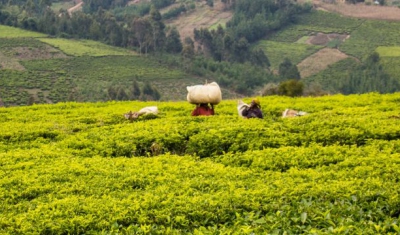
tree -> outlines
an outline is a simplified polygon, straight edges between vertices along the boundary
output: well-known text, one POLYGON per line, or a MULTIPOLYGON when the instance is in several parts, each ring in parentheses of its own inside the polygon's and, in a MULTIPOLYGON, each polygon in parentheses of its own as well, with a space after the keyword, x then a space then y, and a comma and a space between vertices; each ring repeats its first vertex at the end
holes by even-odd
POLYGON ((170 53, 180 53, 182 50, 182 43, 181 43, 179 31, 174 27, 175 28, 172 28, 168 35, 166 39, 165 50, 170 53))
POLYGON ((117 92, 115 88, 113 86, 109 86, 111 87, 108 87, 107 92, 109 100, 115 100, 117 96, 117 92))
POLYGON ((250 59, 251 59, 252 63, 257 65, 262 66, 270 67, 270 62, 268 58, 265 54, 263 50, 259 49, 253 52, 252 51, 252 55, 250 59))
POLYGON ((148 81, 146 81, 143 88, 142 93, 145 95, 151 96, 153 93, 153 89, 151 85, 148 81))
POLYGON ((150 10, 151 26, 152 32, 153 50, 157 52, 158 47, 162 48, 163 45, 165 40, 165 32, 164 34, 165 25, 162 21, 162 17, 160 13, 154 5, 152 5, 150 10))
POLYGON ((145 100, 158 100, 162 97, 157 89, 152 87, 151 84, 147 81, 146 81, 143 88, 142 93, 142 99, 145 100))
POLYGON ((23 8, 28 14, 30 16, 32 16, 34 13, 36 9, 35 2, 34 4, 33 0, 27 0, 23 8))
POLYGON ((299 81, 294 79, 289 79, 291 80, 285 81, 280 83, 278 89, 278 93, 281 95, 289 96, 292 97, 301 96, 303 93, 304 84, 303 83, 299 81))
POLYGON ((240 41, 234 42, 233 48, 234 46, 234 60, 242 63, 248 58, 249 47, 250 45, 245 37, 243 37, 238 40, 240 41))
POLYGON ((150 31, 151 27, 150 21, 148 19, 144 18, 137 18, 133 21, 132 26, 132 30, 134 33, 135 37, 139 44, 139 53, 143 53, 142 52, 144 48, 146 49, 145 51, 147 52, 147 48, 149 44, 149 38, 152 38, 152 35, 150 31))
POLYGON ((89 31, 92 39, 97 40, 101 39, 103 37, 102 33, 101 26, 97 21, 93 21, 90 27, 89 31))
POLYGON ((140 98, 141 92, 138 82, 135 80, 134 80, 132 85, 131 94, 131 98, 136 100, 140 98))
POLYGON ((129 98, 125 91, 122 87, 118 87, 116 96, 116 100, 128 100, 129 98))
POLYGON ((279 75, 284 79, 295 79, 299 80, 301 78, 300 74, 296 65, 292 64, 292 62, 287 58, 285 58, 283 62, 279 65, 279 75))

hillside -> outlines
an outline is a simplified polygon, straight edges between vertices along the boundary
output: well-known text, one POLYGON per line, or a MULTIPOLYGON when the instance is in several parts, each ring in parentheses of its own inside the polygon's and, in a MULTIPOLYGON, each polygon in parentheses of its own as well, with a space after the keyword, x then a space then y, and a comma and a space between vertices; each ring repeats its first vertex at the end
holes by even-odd
MULTIPOLYGON (((348 58, 354 60, 361 66, 365 59, 374 52, 378 53, 380 57, 379 63, 384 68, 382 72, 389 75, 393 81, 400 82, 400 76, 397 69, 400 59, 396 53, 389 54, 377 48, 390 47, 391 50, 396 51, 400 48, 400 42, 397 28, 400 27, 400 8, 396 6, 378 6, 363 4, 331 4, 320 1, 312 1, 315 9, 312 13, 299 16, 294 24, 266 36, 264 40, 260 40, 251 46, 255 49, 262 49, 267 56, 271 64, 271 70, 277 75, 279 65, 286 58, 297 65, 303 81, 307 86, 320 85, 330 93, 344 92, 347 81, 339 81, 344 79, 349 81, 349 77, 344 78, 341 72, 346 67, 341 67, 340 62, 348 58), (329 73, 332 77, 325 77, 329 73)), ((202 27, 212 29, 220 22, 223 26, 231 17, 223 4, 220 2, 212 8, 204 4, 189 12, 182 14, 172 20, 167 21, 169 25, 177 27, 180 31, 182 38, 193 35, 193 29, 202 27)), ((386 3, 394 5, 395 1, 391 1, 386 3)))
MULTIPOLYGON (((145 99, 185 100, 186 86, 215 80, 224 87, 224 98, 235 98, 247 95, 262 94, 264 88, 290 78, 277 77, 279 65, 287 58, 298 68, 306 90, 303 94, 308 94, 311 87, 320 87, 326 93, 342 93, 346 94, 376 91, 384 93, 400 90, 399 55, 400 36, 398 30, 400 22, 375 19, 379 16, 369 17, 360 17, 356 13, 350 17, 349 13, 352 6, 347 4, 337 4, 335 10, 341 14, 328 12, 330 4, 315 1, 313 3, 317 10, 306 11, 294 16, 289 23, 280 25, 279 30, 266 31, 265 36, 259 30, 247 31, 251 25, 257 25, 255 21, 235 19, 236 22, 244 22, 236 32, 238 37, 233 41, 230 29, 225 28, 225 24, 234 16, 232 11, 220 1, 215 1, 213 7, 203 1, 178 1, 160 9, 159 21, 149 22, 150 5, 149 1, 133 1, 123 10, 109 11, 116 13, 116 19, 105 14, 95 13, 90 17, 78 11, 76 15, 57 13, 59 21, 53 27, 64 29, 54 36, 69 38, 63 39, 2 26, 0 33, 1 93, 0 104, 7 106, 37 103, 56 103, 62 101, 104 101, 112 99, 135 99, 132 92, 137 81, 140 87, 151 86, 152 95, 141 95, 145 99), (168 38, 172 27, 177 27, 181 40, 189 36, 194 40, 194 28, 204 28, 212 30, 195 41, 187 55, 180 54, 182 48, 170 54, 158 52, 153 56, 139 56, 138 51, 146 55, 148 49, 167 48, 165 42, 169 42, 168 48, 174 51, 173 39, 168 38), (252 34, 261 35, 261 40, 254 41, 250 44, 240 43, 239 36, 252 34), (163 16, 183 3, 185 11, 162 22, 163 16), (99 39, 100 35, 108 44, 121 46, 110 46, 94 41, 71 39, 78 37, 99 39), (153 24, 155 30, 164 29, 166 37, 155 40, 159 32, 148 30, 153 24), (379 56, 374 64, 366 64, 369 56, 375 53, 379 56), (73 32, 84 27, 75 27, 88 19, 85 30, 73 32), (121 22, 127 19, 137 19, 142 17, 143 21, 121 22), (220 23, 223 27, 219 32, 213 31, 220 23), (266 68, 266 55, 271 66, 266 68), (103 28, 99 27, 103 21, 107 22, 103 28), (202 55, 213 56, 206 60, 202 55), (96 17, 102 20, 96 21, 96 17)), ((62 9, 75 9, 83 2, 71 2, 65 1, 52 5, 52 10, 58 13, 62 9)), ((383 12, 381 6, 366 6, 364 14, 372 16, 374 12, 383 12)), ((21 27, 38 27, 38 21, 21 21, 21 27)), ((266 28, 274 23, 264 22, 266 28)), ((41 25, 44 30, 51 28, 41 25)), ((395 12, 396 8, 390 10, 395 12)))
MULTIPOLYGON (((227 21, 228 22, 232 16, 232 11, 226 10, 224 4, 220 1, 215 1, 213 7, 209 7, 205 2, 195 2, 195 9, 182 14, 178 17, 166 21, 166 25, 176 27, 179 31, 182 41, 187 37, 194 38, 193 32, 195 28, 199 29, 204 28, 216 29, 220 23, 224 28, 227 21)), ((168 8, 178 7, 179 3, 173 5, 168 8)), ((161 13, 166 12, 167 8, 166 10, 161 10, 161 13)))
MULTIPOLYGON (((149 57, 139 56, 135 51, 110 46, 94 41, 50 38, 46 35, 27 31, 5 26, 0 26, 0 103, 5 106, 24 105, 31 103, 54 103, 69 100, 84 102, 106 101, 110 99, 108 91, 109 87, 117 89, 123 88, 126 93, 130 93, 135 79, 141 87, 147 82, 160 92, 162 100, 186 100, 186 86, 190 85, 203 84, 206 80, 211 81, 211 79, 188 74, 179 68, 169 67, 160 63, 156 60, 149 57)), ((237 96, 233 92, 223 89, 224 97, 228 98, 237 96)))
POLYGON ((186 102, 117 102, 77 103, 73 102, 23 107, 0 108, 0 199, 2 203, 0 234, 215 234, 397 234, 400 208, 398 183, 400 174, 400 114, 398 108, 400 94, 381 95, 372 93, 347 96, 339 95, 309 98, 293 98, 273 96, 260 98, 265 119, 238 119, 235 100, 225 100, 216 107, 216 115, 209 117, 190 117, 192 106, 186 102), (158 118, 142 118, 134 122, 125 121, 122 114, 130 110, 136 111, 147 105, 157 105, 161 113, 158 118), (308 116, 286 119, 279 117, 285 108, 293 108, 309 112, 308 116))

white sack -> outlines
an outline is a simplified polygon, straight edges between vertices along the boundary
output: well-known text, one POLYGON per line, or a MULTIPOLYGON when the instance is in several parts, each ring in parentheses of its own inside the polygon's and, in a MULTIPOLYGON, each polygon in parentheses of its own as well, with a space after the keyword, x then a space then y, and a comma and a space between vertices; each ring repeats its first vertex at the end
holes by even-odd
POLYGON ((158 107, 156 106, 147 106, 149 107, 145 107, 138 111, 139 115, 143 115, 152 114, 157 115, 159 111, 158 112, 158 107))
POLYGON ((238 113, 239 116, 242 117, 243 117, 242 113, 244 109, 249 108, 247 107, 251 107, 249 105, 245 103, 241 100, 239 100, 238 103, 237 107, 238 113))
POLYGON ((221 102, 222 98, 222 96, 221 91, 219 85, 215 82, 214 82, 207 84, 203 85, 187 86, 187 92, 188 90, 187 99, 188 102, 193 104, 208 103, 216 105, 217 104, 221 102))

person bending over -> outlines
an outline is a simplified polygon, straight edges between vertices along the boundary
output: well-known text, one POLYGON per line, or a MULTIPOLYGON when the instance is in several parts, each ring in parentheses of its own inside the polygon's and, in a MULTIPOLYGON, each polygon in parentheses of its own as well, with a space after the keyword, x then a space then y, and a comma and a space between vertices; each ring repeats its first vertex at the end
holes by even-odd
POLYGON ((263 113, 262 113, 259 99, 253 99, 250 105, 251 106, 246 107, 242 112, 242 116, 248 118, 263 118, 263 113))

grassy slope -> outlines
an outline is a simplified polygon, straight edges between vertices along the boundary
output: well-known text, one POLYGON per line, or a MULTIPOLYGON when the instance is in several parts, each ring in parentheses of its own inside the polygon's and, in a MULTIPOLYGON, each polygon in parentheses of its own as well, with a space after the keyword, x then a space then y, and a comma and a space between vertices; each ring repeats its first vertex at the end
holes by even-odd
MULTIPOLYGON (((400 27, 400 22, 388 22, 384 21, 360 19, 345 17, 339 15, 321 11, 317 11, 310 14, 300 17, 296 25, 287 28, 274 34, 265 41, 259 42, 268 45, 269 41, 290 43, 280 51, 271 46, 265 46, 264 49, 269 57, 273 66, 282 62, 285 56, 297 63, 300 57, 305 60, 298 64, 301 74, 317 75, 319 81, 326 90, 334 91, 335 78, 346 69, 346 63, 338 63, 348 55, 360 60, 364 59, 368 55, 376 50, 383 58, 382 63, 386 71, 392 76, 400 80, 400 76, 397 72, 397 68, 398 54, 394 53, 400 44, 400 36, 397 29, 400 27), (349 37, 341 42, 334 44, 343 54, 337 54, 337 51, 333 50, 329 53, 314 54, 310 56, 305 52, 301 53, 302 44, 310 42, 309 37, 315 36, 318 31, 327 34, 334 33, 350 35, 349 37), (312 72, 316 69, 312 66, 302 66, 308 63, 315 65, 314 61, 318 61, 320 64, 319 68, 327 68, 327 70, 318 71, 318 73, 312 72), (385 59, 388 55, 388 49, 383 49, 391 46, 396 49, 391 52, 390 59, 385 59), (324 58, 331 58, 331 60, 327 60, 324 64, 324 58), (330 78, 329 74, 336 74, 330 78), (294 51, 294 53, 289 52, 294 51)), ((315 77, 306 80, 306 82, 315 81, 315 77)), ((324 47, 330 47, 329 43, 324 47)))
POLYGON ((186 86, 204 83, 203 79, 186 74, 178 68, 171 68, 161 65, 158 61, 138 55, 132 51, 114 47, 88 40, 73 40, 49 38, 45 35, 0 25, 0 48, 1 68, 0 73, 1 95, 0 100, 6 105, 26 105, 31 95, 40 103, 56 102, 69 99, 68 97, 82 101, 108 100, 106 91, 109 86, 124 87, 127 93, 134 79, 141 84, 149 80, 160 92, 163 100, 185 100, 186 86))
POLYGON ((260 120, 238 119, 235 100, 225 100, 216 107, 216 117, 189 117, 193 106, 185 102, 146 102, 64 103, 23 107, 0 108, 0 196, 2 212, 0 216, 0 234, 62 234, 117 234, 217 234, 265 234, 270 233, 311 234, 396 234, 399 207, 400 143, 398 139, 400 131, 398 105, 400 95, 365 94, 349 96, 338 95, 313 98, 260 97, 266 119, 260 120), (122 114, 129 110, 137 110, 148 105, 157 105, 161 113, 158 119, 142 119, 132 123, 123 119, 122 114), (279 116, 285 108, 294 108, 310 112, 309 116, 283 120, 279 116))
POLYGON ((196 28, 198 29, 203 28, 216 29, 220 23, 224 28, 226 22, 228 22, 232 16, 232 12, 224 10, 224 4, 220 1, 214 1, 214 7, 210 7, 204 2, 200 2, 196 1, 196 8, 192 11, 183 14, 176 18, 167 21, 166 24, 170 26, 175 26, 179 30, 182 41, 185 37, 189 37, 193 38, 193 29, 196 28))

